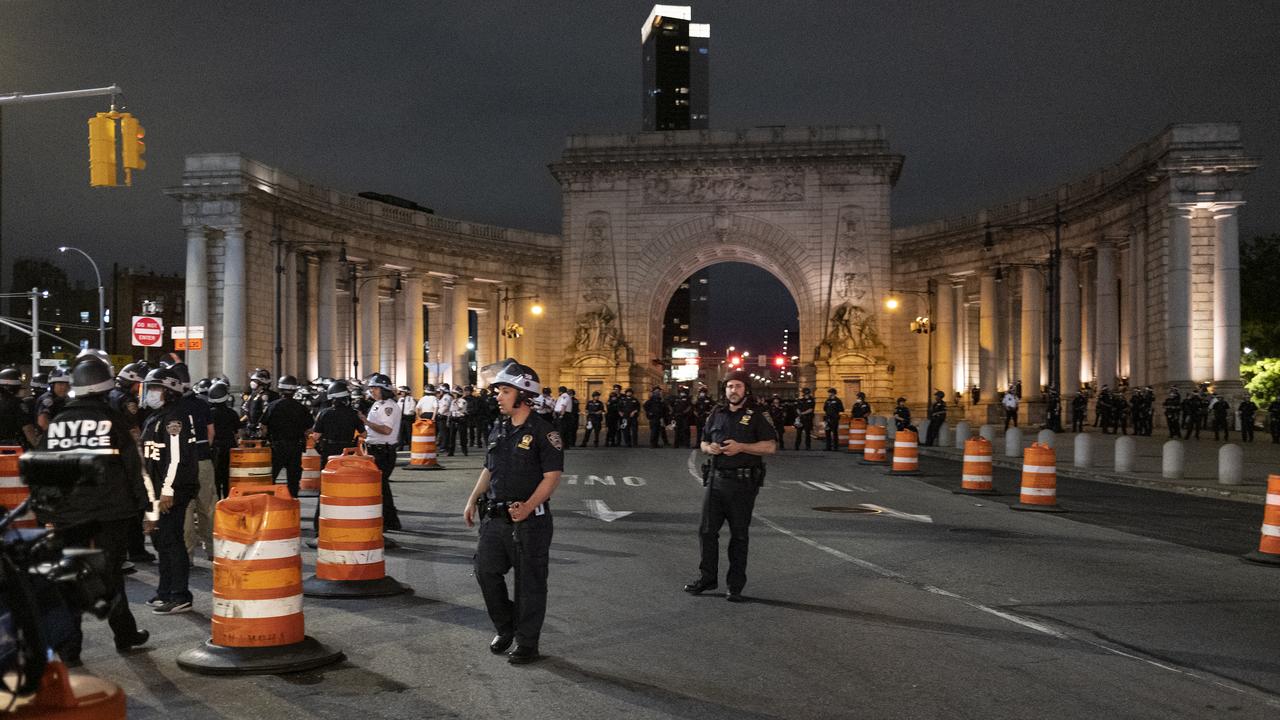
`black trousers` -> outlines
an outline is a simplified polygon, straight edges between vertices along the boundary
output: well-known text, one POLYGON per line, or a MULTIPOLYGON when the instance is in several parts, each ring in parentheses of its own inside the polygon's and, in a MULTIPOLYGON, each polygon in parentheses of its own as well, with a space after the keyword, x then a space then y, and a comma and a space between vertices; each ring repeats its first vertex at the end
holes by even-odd
POLYGON ((659 443, 665 447, 668 443, 665 426, 662 421, 661 417, 653 417, 649 417, 650 441, 651 448, 656 448, 660 446, 659 443))
POLYGON ((842 449, 838 447, 838 427, 839 417, 825 417, 825 438, 826 442, 825 450, 830 451, 842 449))
POLYGON ((166 512, 162 512, 153 535, 153 544, 157 552, 158 558, 159 581, 157 587, 157 596, 166 602, 175 601, 192 601, 193 597, 189 589, 189 579, 190 559, 187 553, 184 534, 185 509, 193 498, 196 490, 177 491, 172 507, 166 512))
POLYGON ((559 429, 563 444, 567 447, 574 447, 576 438, 577 420, 576 416, 566 413, 559 420, 559 429))
POLYGON ((231 447, 216 446, 211 446, 211 459, 214 472, 215 488, 218 499, 225 499, 229 494, 229 469, 231 447))
POLYGON ((549 510, 543 516, 533 515, 518 524, 501 518, 486 518, 481 521, 474 567, 476 578, 495 630, 501 634, 514 633, 518 646, 537 647, 545 617, 550 548, 553 534, 552 517, 549 510), (505 576, 513 568, 515 572, 515 597, 508 593, 505 576))
POLYGON ((728 479, 715 477, 705 491, 699 530, 701 554, 700 573, 702 581, 713 583, 718 581, 719 531, 727 520, 731 536, 728 545, 729 569, 725 578, 729 591, 740 592, 747 581, 746 570, 749 546, 749 527, 758 489, 754 481, 742 479, 728 479))
POLYGON ((690 423, 687 419, 677 420, 675 427, 675 431, 673 439, 673 446, 677 448, 685 448, 689 447, 690 439, 690 423))
POLYGON ((395 467, 397 457, 396 446, 389 444, 376 444, 367 446, 368 452, 377 465, 382 474, 381 488, 382 494, 382 515, 384 529, 398 530, 401 526, 391 489, 389 479, 395 467))
POLYGON ((800 425, 797 431, 794 446, 794 450, 799 450, 802 438, 806 450, 810 450, 812 437, 813 423, 813 415, 801 416, 800 425))
POLYGON ((594 434, 594 445, 599 447, 600 425, 602 421, 602 416, 588 415, 587 423, 589 427, 584 430, 584 434, 581 443, 583 447, 587 446, 589 440, 594 434))
POLYGON ((623 431, 626 433, 627 447, 638 446, 639 438, 639 417, 627 417, 628 427, 623 431))
MULTIPOLYGON (((107 621, 117 642, 131 640, 138 632, 137 623, 131 612, 125 590, 121 564, 125 557, 131 531, 136 519, 100 521, 94 527, 72 527, 62 531, 68 547, 86 548, 91 547, 102 550, 106 564, 108 588, 115 598, 107 621)), ((80 658, 83 638, 81 626, 82 616, 77 612, 72 614, 73 629, 71 637, 56 649, 63 660, 75 660, 80 658)))
POLYGON ((941 427, 945 422, 945 417, 941 418, 931 419, 926 433, 925 446, 932 446, 936 444, 941 427))
POLYGON ((1241 419, 1241 429, 1240 427, 1241 439, 1244 442, 1252 442, 1254 439, 1254 419, 1251 417, 1247 418, 1243 417, 1241 419))
POLYGON ((1166 422, 1168 426, 1170 439, 1180 437, 1180 431, 1179 414, 1175 412, 1176 413, 1166 413, 1166 422))
POLYGON ((1217 441, 1220 430, 1224 441, 1229 440, 1229 426, 1226 418, 1220 418, 1214 417, 1212 424, 1212 430, 1214 433, 1214 439, 1217 441))
POLYGON ((297 499, 300 488, 300 482, 302 471, 301 461, 305 448, 305 441, 283 441, 271 444, 272 470, 272 481, 276 479, 281 469, 285 469, 287 486, 291 496, 297 499))
POLYGON ((620 444, 618 422, 616 419, 612 419, 606 422, 606 447, 616 446, 620 444))
POLYGON ((1190 439, 1194 431, 1196 439, 1199 439, 1200 435, 1199 435, 1202 423, 1198 417, 1194 416, 1184 416, 1183 426, 1185 427, 1185 434, 1184 439, 1190 439))
POLYGON ((1084 432, 1085 421, 1085 417, 1083 413, 1073 413, 1072 418, 1072 432, 1084 432))
POLYGON ((1007 430, 1012 422, 1013 427, 1018 427, 1017 411, 1006 408, 1005 413, 1005 429, 1007 430))

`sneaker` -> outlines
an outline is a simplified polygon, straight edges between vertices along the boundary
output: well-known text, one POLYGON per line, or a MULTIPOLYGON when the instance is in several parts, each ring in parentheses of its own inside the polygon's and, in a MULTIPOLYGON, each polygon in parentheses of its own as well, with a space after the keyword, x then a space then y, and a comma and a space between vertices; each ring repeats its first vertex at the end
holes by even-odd
POLYGON ((152 613, 160 615, 170 615, 192 611, 192 601, 175 600, 153 607, 152 613))
POLYGON ((149 607, 155 608, 165 604, 169 602, 158 596, 154 596, 147 601, 146 600, 144 604, 149 607))
POLYGON ((124 575, 130 575, 136 573, 137 571, 134 563, 126 560, 121 563, 120 572, 124 575))

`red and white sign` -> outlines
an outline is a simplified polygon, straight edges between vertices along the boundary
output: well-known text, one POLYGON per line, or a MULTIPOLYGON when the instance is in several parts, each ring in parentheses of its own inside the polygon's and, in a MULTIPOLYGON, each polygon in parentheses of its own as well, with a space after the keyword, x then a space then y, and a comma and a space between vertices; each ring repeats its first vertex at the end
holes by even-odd
POLYGON ((148 316, 132 316, 132 342, 133 346, 150 347, 160 347, 163 339, 163 324, 160 318, 148 316))

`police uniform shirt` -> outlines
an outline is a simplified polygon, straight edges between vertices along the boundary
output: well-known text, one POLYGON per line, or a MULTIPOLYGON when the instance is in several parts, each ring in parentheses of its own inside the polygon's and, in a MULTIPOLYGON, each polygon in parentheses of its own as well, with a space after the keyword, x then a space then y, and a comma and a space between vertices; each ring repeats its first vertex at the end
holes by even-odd
MULTIPOLYGON (((768 413, 758 406, 752 408, 742 407, 733 412, 726 406, 720 406, 715 409, 709 418, 704 429, 704 443, 722 443, 729 438, 739 443, 748 444, 766 440, 777 441, 777 434, 768 413)), ((716 467, 720 469, 732 469, 763 466, 763 457, 743 452, 732 456, 722 455, 715 456, 716 467)))
POLYGON ((842 402, 837 396, 832 396, 825 401, 823 407, 825 417, 831 420, 838 418, 839 414, 845 410, 842 402))
POLYGON ((273 442, 290 443, 299 443, 304 440, 306 431, 312 427, 312 417, 303 405, 293 398, 283 397, 269 404, 264 412, 260 422, 267 427, 268 436, 273 442))
POLYGON ((604 410, 604 405, 601 401, 593 399, 593 400, 588 401, 586 409, 588 417, 594 418, 598 420, 603 414, 604 410))
POLYGON ((851 408, 851 414, 853 418, 866 418, 870 416, 871 412, 871 406, 866 401, 856 401, 851 408))
POLYGON ((117 387, 111 390, 108 395, 108 404, 117 412, 122 414, 133 427, 141 428, 138 399, 137 394, 123 388, 117 387))
POLYGON ((947 403, 943 400, 937 400, 932 405, 930 411, 930 419, 945 420, 947 412, 947 403))
POLYGON ((0 442, 7 444, 25 444, 25 437, 22 428, 28 423, 23 413, 21 400, 9 392, 0 392, 0 442))
POLYGON ((72 525, 87 522, 125 520, 139 517, 147 507, 149 499, 142 478, 140 458, 131 433, 129 420, 98 396, 72 400, 51 424, 42 442, 42 449, 54 452, 73 451, 108 456, 103 481, 95 484, 77 484, 67 501, 60 506, 55 514, 39 517, 41 521, 72 525))
POLYGON ((490 433, 485 464, 490 473, 489 498, 496 501, 525 501, 532 495, 547 472, 563 471, 563 442, 560 435, 547 420, 531 412, 525 422, 519 426, 512 426, 509 420, 503 420, 490 433))
POLYGON ((364 429, 355 410, 348 405, 331 405, 320 412, 316 419, 313 430, 321 435, 323 441, 330 444, 339 445, 349 445, 353 443, 355 434, 364 429))
POLYGON ((400 409, 396 400, 377 400, 366 414, 367 421, 388 427, 389 432, 382 432, 366 423, 367 437, 366 443, 370 445, 387 444, 395 444, 399 442, 400 409))
POLYGON ((51 390, 41 395, 36 404, 35 417, 37 419, 41 416, 47 415, 50 420, 60 412, 63 407, 67 404, 68 398, 64 397, 60 397, 51 390))
POLYGON ((213 445, 220 448, 228 448, 235 447, 237 433, 241 427, 241 423, 238 414, 225 403, 212 406, 211 412, 214 429, 214 436, 213 445))
POLYGON ((179 405, 188 415, 194 438, 196 452, 198 460, 208 460, 211 456, 208 441, 208 427, 212 422, 212 416, 208 403, 192 392, 188 392, 179 400, 179 405))
POLYGON ((815 408, 815 400, 810 396, 804 396, 797 401, 796 407, 802 421, 807 422, 812 420, 812 412, 815 408))
POLYGON ((436 397, 431 394, 425 394, 418 402, 416 406, 417 414, 421 417, 434 416, 437 410, 437 406, 438 402, 436 397))

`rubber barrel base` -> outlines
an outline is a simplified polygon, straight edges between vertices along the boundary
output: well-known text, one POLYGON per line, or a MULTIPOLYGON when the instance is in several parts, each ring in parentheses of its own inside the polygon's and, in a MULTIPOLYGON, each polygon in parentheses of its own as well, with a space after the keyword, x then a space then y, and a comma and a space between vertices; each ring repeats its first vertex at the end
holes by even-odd
POLYGON ((350 581, 322 580, 313 575, 303 582, 303 596, 321 598, 339 598, 386 597, 410 592, 411 588, 395 580, 389 576, 374 580, 358 580, 350 581))
POLYGON ((177 663, 184 670, 205 675, 272 674, 306 671, 341 661, 345 658, 345 654, 308 636, 301 642, 290 645, 270 647, 229 647, 216 645, 207 640, 202 646, 188 650, 178 656, 177 663))

